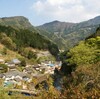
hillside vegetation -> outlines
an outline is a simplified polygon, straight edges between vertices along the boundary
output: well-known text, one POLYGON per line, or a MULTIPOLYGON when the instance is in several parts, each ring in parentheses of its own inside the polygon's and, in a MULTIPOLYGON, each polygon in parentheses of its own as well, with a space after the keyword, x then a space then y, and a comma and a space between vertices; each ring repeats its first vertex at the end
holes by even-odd
POLYGON ((80 44, 76 46, 71 49, 67 52, 65 52, 61 54, 61 58, 63 62, 63 64, 60 71, 58 71, 59 73, 60 74, 56 73, 56 74, 61 76, 62 88, 60 92, 53 86, 53 81, 50 77, 48 80, 48 86, 49 84, 48 90, 43 89, 42 85, 40 85, 41 93, 38 95, 34 97, 35 96, 31 96, 29 97, 17 94, 10 96, 7 94, 7 90, 6 89, 2 89, 2 93, 0 93, 0 97, 2 97, 10 99, 22 98, 29 99, 99 99, 100 97, 100 35, 99 37, 100 32, 100 28, 98 28, 95 34, 88 39, 79 43, 80 44))
POLYGON ((16 52, 13 51, 6 48, 4 45, 0 44, 0 59, 4 59, 5 61, 9 61, 15 58, 23 58, 21 55, 16 52))
POLYGON ((30 47, 44 50, 49 50, 51 53, 52 54, 55 56, 57 55, 59 51, 57 46, 53 43, 47 39, 43 36, 40 35, 36 30, 32 31, 31 31, 27 29, 15 29, 10 26, 0 26, 0 42, 6 46, 8 48, 12 50, 19 51, 17 52, 22 52, 22 49, 26 47, 30 47))
POLYGON ((83 99, 81 98, 90 99, 99 99, 100 97, 100 26, 98 29, 97 27, 96 33, 84 41, 80 42, 79 45, 78 45, 73 48, 69 50, 69 52, 60 55, 64 55, 65 58, 61 58, 63 59, 63 64, 61 68, 61 72, 64 74, 63 81, 64 91, 62 95, 62 99, 83 99), (66 58, 65 56, 66 54, 66 58))

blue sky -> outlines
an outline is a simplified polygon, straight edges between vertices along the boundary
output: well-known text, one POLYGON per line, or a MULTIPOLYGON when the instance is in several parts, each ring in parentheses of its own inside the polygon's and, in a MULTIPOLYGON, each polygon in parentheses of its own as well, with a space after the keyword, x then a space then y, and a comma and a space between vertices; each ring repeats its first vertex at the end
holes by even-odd
POLYGON ((80 22, 86 20, 87 20, 96 16, 100 15, 100 0, 0 0, 0 17, 4 17, 17 16, 23 16, 27 17, 32 24, 36 26, 36 25, 40 25, 45 23, 48 22, 56 20, 70 22, 80 22))

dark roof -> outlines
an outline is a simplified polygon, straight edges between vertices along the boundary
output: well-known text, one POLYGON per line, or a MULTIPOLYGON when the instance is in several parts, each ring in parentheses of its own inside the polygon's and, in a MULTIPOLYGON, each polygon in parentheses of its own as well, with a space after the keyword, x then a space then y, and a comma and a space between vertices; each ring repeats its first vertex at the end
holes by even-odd
POLYGON ((19 76, 23 77, 24 76, 28 76, 28 77, 30 76, 26 73, 21 72, 17 70, 13 70, 11 71, 10 71, 4 74, 6 77, 16 76, 20 75, 19 76))
POLYGON ((0 66, 0 70, 3 70, 5 68, 1 67, 0 66))
POLYGON ((3 78, 4 74, 0 74, 0 78, 3 78))
POLYGON ((14 78, 15 81, 20 82, 22 80, 19 78, 14 78))
POLYGON ((36 68, 42 67, 38 65, 36 65, 31 67, 36 68))

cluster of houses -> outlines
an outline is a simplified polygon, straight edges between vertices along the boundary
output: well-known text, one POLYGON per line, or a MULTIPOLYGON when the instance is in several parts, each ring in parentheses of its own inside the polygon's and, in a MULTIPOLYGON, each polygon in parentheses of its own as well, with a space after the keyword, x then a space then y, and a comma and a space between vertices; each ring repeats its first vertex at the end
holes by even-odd
MULTIPOLYGON (((15 85, 22 85, 22 82, 25 81, 30 82, 31 80, 31 76, 26 73, 21 72, 16 69, 17 67, 17 65, 18 67, 21 62, 20 60, 16 59, 12 59, 11 61, 7 62, 6 62, 2 59, 0 59, 0 64, 5 64, 6 65, 8 70, 7 71, 6 73, 0 73, 0 79, 1 77, 4 81, 4 86, 15 85)), ((2 71, 1 68, 0 71, 2 71)))
MULTIPOLYGON (((4 79, 4 86, 8 86, 10 84, 18 85, 22 85, 24 81, 25 82, 29 82, 30 83, 34 77, 37 77, 43 74, 53 74, 55 69, 56 68, 60 68, 61 64, 61 62, 56 62, 54 65, 53 63, 49 61, 41 62, 41 64, 33 65, 26 65, 26 66, 22 72, 16 69, 17 65, 18 67, 19 65, 21 62, 21 61, 17 59, 13 59, 9 62, 5 63, 6 62, 2 59, 0 59, 0 64, 6 64, 8 68, 8 71, 5 73, 0 73, 0 78, 4 79)), ((24 84, 23 87, 24 90, 26 88, 24 84)), ((0 68, 1 71, 3 68, 0 68)))

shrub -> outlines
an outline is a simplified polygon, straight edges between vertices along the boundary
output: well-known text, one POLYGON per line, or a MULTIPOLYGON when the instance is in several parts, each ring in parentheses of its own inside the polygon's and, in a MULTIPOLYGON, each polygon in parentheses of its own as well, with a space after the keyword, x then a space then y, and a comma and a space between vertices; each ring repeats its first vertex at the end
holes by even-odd
POLYGON ((7 68, 8 70, 7 65, 3 64, 0 64, 0 67, 4 69, 0 71, 2 73, 3 73, 7 72, 7 68))
POLYGON ((83 43, 85 42, 81 42, 78 46, 75 47, 70 50, 69 55, 72 57, 67 60, 67 61, 72 64, 78 64, 76 65, 87 64, 94 63, 96 58, 95 52, 95 48, 91 47, 88 46, 83 43))
POLYGON ((32 51, 30 50, 28 53, 28 54, 27 58, 29 59, 33 59, 31 58, 36 59, 37 58, 36 54, 32 51))

